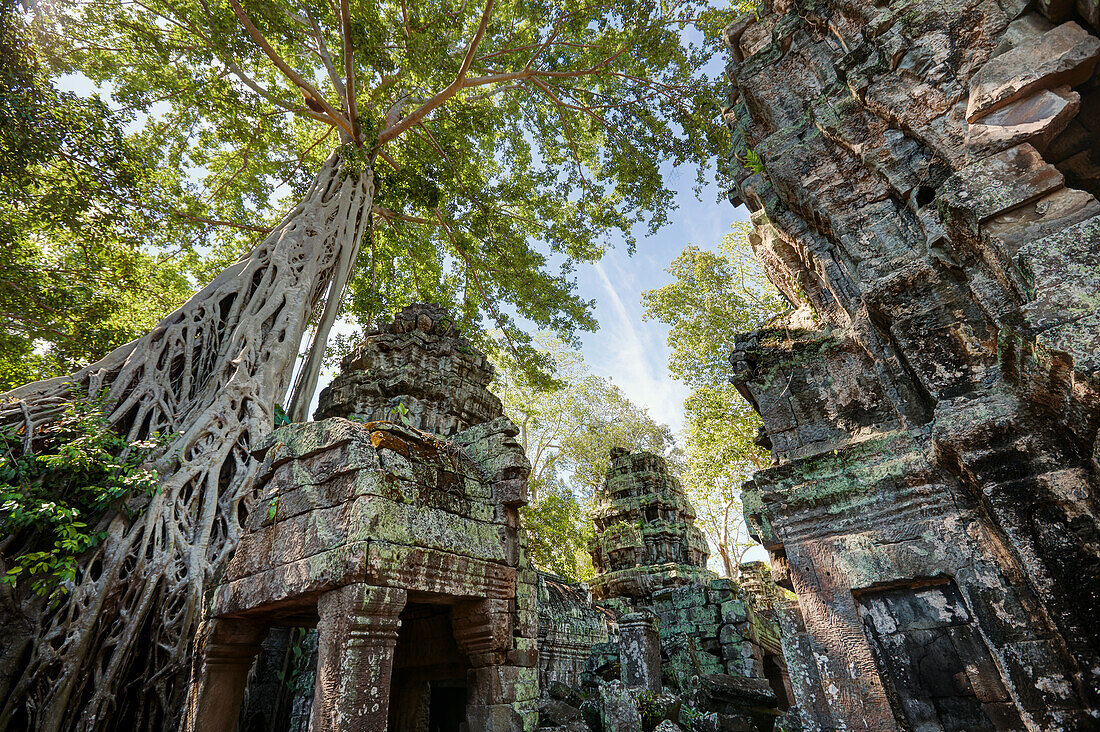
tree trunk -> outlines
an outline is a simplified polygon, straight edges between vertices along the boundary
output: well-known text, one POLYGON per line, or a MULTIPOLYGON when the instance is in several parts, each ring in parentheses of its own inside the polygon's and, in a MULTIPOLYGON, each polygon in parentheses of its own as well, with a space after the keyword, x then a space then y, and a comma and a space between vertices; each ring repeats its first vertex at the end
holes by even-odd
MULTIPOLYGON (((234 264, 149 333, 74 375, 26 385, 0 397, 0 424, 25 424, 28 441, 75 396, 106 397, 111 425, 131 439, 144 439, 156 431, 170 436, 151 461, 160 475, 159 489, 138 517, 108 516, 108 539, 80 559, 82 569, 63 604, 51 610, 22 590, 0 598, 1 633, 30 621, 34 641, 25 662, 0 688, 0 729, 30 728, 39 730, 164 729, 177 726, 184 695, 193 633, 217 574, 236 545, 247 513, 257 508, 253 482, 258 467, 249 446, 273 428, 273 405, 285 396, 304 332, 330 283, 329 300, 335 309, 366 227, 373 198, 373 174, 344 173, 336 153, 327 160, 302 202, 249 254, 234 264)), ((323 331, 312 347, 324 349, 323 331)), ((308 384, 313 378, 308 372, 298 381, 308 384)))
POLYGON ((734 566, 728 546, 724 543, 719 542, 717 546, 723 566, 725 577, 732 580, 736 580, 739 574, 738 568, 734 566))

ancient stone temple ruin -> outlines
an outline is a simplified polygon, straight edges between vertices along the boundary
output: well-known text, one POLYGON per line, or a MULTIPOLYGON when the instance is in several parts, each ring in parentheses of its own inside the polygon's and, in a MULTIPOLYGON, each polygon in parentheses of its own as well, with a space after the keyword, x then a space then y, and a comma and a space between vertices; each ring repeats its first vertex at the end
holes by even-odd
MULTIPOLYGON (((554 626, 556 617, 575 624, 592 605, 606 613, 607 642, 590 646, 581 673, 539 673, 545 681, 540 723, 549 728, 621 730, 651 729, 659 722, 680 723, 684 729, 772 731, 791 697, 771 597, 781 593, 759 567, 748 569, 761 593, 771 595, 758 598, 706 569, 707 547, 679 481, 669 471, 664 459, 651 453, 613 449, 605 484, 597 494, 593 518, 597 532, 590 546, 597 575, 591 583, 593 601, 572 585, 572 602, 562 602, 562 587, 553 605, 539 607, 541 625, 554 626), (588 727, 569 727, 583 718, 588 727)), ((540 630, 540 660, 560 656, 556 642, 540 630)), ((557 583, 546 577, 542 580, 552 591, 557 583)))
POLYGON ((561 578, 539 571, 537 603, 538 612, 539 686, 546 691, 555 682, 572 687, 579 685, 587 663, 594 647, 608 642, 616 626, 617 615, 612 611, 594 604, 591 592, 582 584, 570 584, 561 578))
POLYGON ((532 569, 517 511, 526 501, 529 465, 497 398, 487 390, 493 367, 457 331, 445 311, 420 304, 403 310, 392 323, 374 330, 343 360, 343 371, 321 395, 317 421, 283 426, 255 446, 263 459, 257 484, 263 510, 248 517, 248 529, 213 594, 210 612, 198 644, 186 720, 187 730, 366 730, 372 732, 506 732, 537 729, 577 732, 633 732, 665 723, 665 729, 773 731, 788 698, 773 603, 781 593, 762 571, 746 568, 750 593, 706 570, 706 544, 681 487, 660 456, 615 449, 596 515, 599 531, 591 550, 600 573, 590 589, 532 569))
POLYGON ((725 116, 733 135, 734 203, 745 202, 753 216, 752 244, 773 282, 798 307, 732 344, 735 383, 764 420, 760 443, 770 447, 775 462, 746 485, 745 508, 754 533, 769 550, 774 578, 798 596, 782 613, 791 681, 806 730, 1083 730, 1100 728, 1100 533, 1097 494, 1100 471, 1100 310, 1100 156, 1099 5, 1093 0, 986 0, 856 3, 833 0, 777 0, 728 26, 730 92, 725 116))
POLYGON ((270 626, 316 626, 317 653, 310 730, 532 730, 537 716, 536 577, 527 560, 516 509, 525 503, 528 463, 498 400, 485 388, 492 376, 492 365, 459 336, 446 313, 429 305, 403 310, 392 324, 378 329, 344 360, 344 372, 321 397, 320 421, 281 427, 256 448, 265 457, 257 484, 267 510, 254 515, 216 592, 197 655, 187 719, 188 730, 235 730, 248 671, 270 626))
POLYGON ((597 575, 591 584, 594 596, 599 599, 614 597, 649 598, 659 588, 689 583, 703 584, 712 576, 705 568, 708 553, 706 540, 701 530, 694 526, 695 514, 678 481, 670 474, 662 458, 646 452, 631 454, 622 447, 611 450, 611 464, 603 489, 596 496, 597 506, 593 518, 597 534, 589 549, 597 575))

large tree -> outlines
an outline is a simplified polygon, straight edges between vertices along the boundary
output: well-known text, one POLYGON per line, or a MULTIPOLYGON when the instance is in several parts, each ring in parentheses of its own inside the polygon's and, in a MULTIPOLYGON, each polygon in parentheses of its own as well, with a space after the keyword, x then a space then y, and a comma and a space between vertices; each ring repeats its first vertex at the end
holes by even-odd
POLYGON ((532 466, 529 505, 521 511, 531 544, 529 553, 536 565, 573 581, 589 580, 594 573, 587 546, 592 533, 591 513, 595 491, 603 485, 610 460, 611 447, 650 451, 668 457, 676 450, 670 427, 657 423, 645 409, 634 404, 610 381, 591 373, 580 355, 556 339, 540 338, 535 343, 556 379, 552 385, 532 384, 523 371, 500 359, 493 389, 501 398, 506 412, 521 430, 518 437, 532 466))
POLYGON ((672 374, 693 389, 685 404, 685 466, 681 476, 686 490, 696 509, 698 522, 717 551, 725 576, 736 578, 741 557, 754 545, 744 528, 739 486, 756 470, 767 465, 767 453, 754 443, 760 419, 730 383, 729 349, 736 333, 751 330, 786 307, 778 293, 765 277, 746 240, 750 225, 739 221, 723 239, 716 252, 689 245, 667 268, 675 280, 667 285, 643 294, 647 318, 654 318, 670 326, 668 341, 672 349, 669 365, 672 374))
POLYGON ((469 328, 489 318, 503 334, 497 343, 519 364, 539 362, 512 319, 518 315, 568 337, 575 327, 595 325, 570 281, 572 262, 599 257, 604 232, 663 224, 672 203, 660 166, 691 161, 703 171, 717 150, 716 85, 697 74, 716 47, 686 44, 681 30, 707 13, 701 0, 659 4, 637 0, 591 5, 572 2, 488 0, 481 6, 450 0, 376 0, 351 7, 348 0, 118 0, 70 4, 61 0, 28 8, 27 15, 54 74, 73 71, 109 88, 121 109, 147 116, 141 139, 162 169, 195 178, 200 200, 166 221, 203 219, 212 226, 186 242, 231 265, 152 331, 68 377, 27 385, 7 394, 0 419, 21 429, 24 451, 33 453, 37 434, 75 397, 87 394, 106 406, 106 421, 130 442, 157 432, 172 435, 152 456, 160 487, 138 511, 95 517, 107 540, 84 556, 65 603, 51 608, 18 588, 2 598, 7 657, 19 660, 15 674, 0 676, 0 727, 29 726, 44 730, 171 727, 180 709, 189 645, 214 576, 235 545, 244 518, 255 502, 250 442, 271 429, 274 404, 287 393, 301 340, 312 323, 312 339, 288 406, 293 418, 305 418, 330 329, 342 304, 353 315, 372 318, 413 297, 454 305, 469 328), (272 197, 291 202, 283 215, 272 214, 272 197), (564 263, 559 273, 547 271, 551 255, 564 263))

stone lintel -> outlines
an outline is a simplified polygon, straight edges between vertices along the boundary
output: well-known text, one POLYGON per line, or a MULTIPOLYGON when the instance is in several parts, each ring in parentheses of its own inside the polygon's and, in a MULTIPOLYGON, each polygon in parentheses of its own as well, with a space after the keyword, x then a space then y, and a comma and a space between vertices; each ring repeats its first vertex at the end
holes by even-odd
POLYGON ((278 605, 288 605, 329 588, 365 581, 381 586, 403 587, 413 591, 460 597, 506 598, 515 596, 516 568, 435 550, 370 541, 345 544, 321 553, 223 584, 217 590, 212 611, 213 615, 233 615, 248 611, 264 611, 278 605))

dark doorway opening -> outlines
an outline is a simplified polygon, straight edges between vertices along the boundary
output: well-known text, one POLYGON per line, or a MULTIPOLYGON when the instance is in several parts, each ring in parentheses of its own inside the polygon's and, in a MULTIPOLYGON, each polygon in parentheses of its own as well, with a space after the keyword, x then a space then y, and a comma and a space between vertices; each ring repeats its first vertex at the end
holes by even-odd
POLYGON ((401 626, 394 654, 388 728, 390 732, 458 732, 466 719, 466 674, 469 667, 468 659, 458 648, 454 638, 449 605, 418 603, 408 603, 401 615, 401 626))
POLYGON ((1025 729, 1016 707, 1009 697, 997 668, 954 581, 946 578, 915 581, 913 585, 856 592, 857 606, 879 670, 898 719, 906 729, 933 729, 948 732, 1001 732, 1025 729))
POLYGON ((239 732, 306 732, 310 722, 317 662, 317 634, 314 627, 292 626, 271 626, 249 676, 238 725, 239 732))
POLYGON ((793 702, 793 696, 787 670, 779 657, 771 654, 764 655, 763 666, 764 675, 776 696, 778 709, 782 711, 788 710, 793 702))
POLYGON ((465 717, 466 697, 466 691, 465 682, 460 685, 447 681, 430 683, 429 721, 428 732, 458 732, 465 717))

